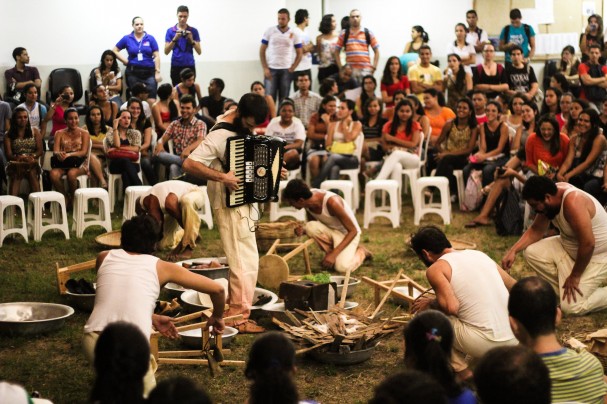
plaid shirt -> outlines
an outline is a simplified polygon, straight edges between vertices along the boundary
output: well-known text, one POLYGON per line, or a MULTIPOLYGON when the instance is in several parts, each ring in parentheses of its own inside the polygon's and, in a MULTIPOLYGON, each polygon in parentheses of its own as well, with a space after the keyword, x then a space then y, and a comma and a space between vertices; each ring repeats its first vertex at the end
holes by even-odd
POLYGON ((167 141, 172 139, 174 143, 174 153, 179 156, 183 151, 183 150, 196 141, 199 137, 204 138, 207 132, 206 124, 202 121, 193 116, 189 122, 183 122, 183 119, 178 119, 170 123, 163 136, 168 136, 167 141))
POLYGON ((303 97, 298 90, 292 97, 294 104, 294 108, 295 116, 299 118, 307 129, 309 122, 310 118, 314 113, 318 112, 322 99, 319 95, 309 90, 307 97, 303 97))

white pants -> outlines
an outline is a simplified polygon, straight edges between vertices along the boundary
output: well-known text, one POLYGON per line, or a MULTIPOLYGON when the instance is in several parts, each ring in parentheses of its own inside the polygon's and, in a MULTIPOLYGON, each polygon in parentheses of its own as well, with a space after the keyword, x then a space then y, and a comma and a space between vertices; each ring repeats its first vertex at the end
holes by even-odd
POLYGON ((196 246, 196 240, 199 234, 201 220, 197 212, 204 206, 203 193, 198 188, 183 195, 179 200, 184 228, 182 229, 177 220, 168 214, 165 214, 164 221, 163 238, 160 243, 160 248, 175 248, 180 242, 182 249, 189 245, 193 250, 196 246))
POLYGON ((380 180, 387 179, 392 176, 392 171, 399 162, 403 169, 413 168, 417 168, 419 165, 419 156, 408 152, 403 150, 394 150, 385 160, 381 169, 376 179, 380 180))
MULTIPOLYGON (((553 287, 558 295, 562 297, 564 282, 571 273, 575 261, 564 249, 559 235, 543 239, 527 247, 524 253, 525 258, 530 267, 536 272, 538 276, 548 281, 553 287)), ((592 257, 580 280, 579 287, 583 295, 575 294, 577 302, 561 300, 561 308, 564 313, 580 315, 607 308, 607 287, 600 287, 607 282, 607 258, 592 257)))
MULTIPOLYGON (((342 232, 337 231, 330 228, 318 221, 311 221, 306 223, 305 228, 307 235, 315 240, 325 253, 332 251, 335 247, 341 243, 345 236, 342 232)), ((335 270, 341 273, 352 272, 358 268, 364 261, 365 257, 365 253, 363 249, 359 248, 360 234, 358 234, 341 252, 336 259, 335 266, 335 270)))

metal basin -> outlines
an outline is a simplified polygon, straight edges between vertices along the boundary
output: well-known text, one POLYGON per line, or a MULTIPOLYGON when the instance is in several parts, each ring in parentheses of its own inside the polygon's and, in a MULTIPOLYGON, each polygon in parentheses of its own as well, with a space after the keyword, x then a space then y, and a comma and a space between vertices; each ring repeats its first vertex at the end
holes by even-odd
MULTIPOLYGON (((206 305, 201 303, 197 292, 193 290, 188 289, 183 292, 180 297, 184 307, 187 312, 194 312, 211 308, 210 304, 206 305)), ((260 288, 256 288, 254 293, 253 302, 258 300, 259 296, 264 295, 272 297, 268 304, 273 304, 278 301, 278 296, 274 293, 268 290, 260 288)), ((262 306, 251 306, 251 313, 254 313, 259 310, 266 306, 267 304, 262 306)))
POLYGON ((74 314, 74 308, 64 305, 51 303, 29 302, 16 302, 0 304, 0 333, 12 335, 30 335, 54 331, 62 327, 66 319, 74 314))
POLYGON ((92 312, 94 306, 95 298, 96 294, 77 294, 66 291, 65 295, 67 299, 69 305, 74 308, 87 312, 92 312))
MULTIPOLYGON (((285 313, 285 306, 284 302, 280 302, 282 303, 277 303, 264 305, 262 309, 264 313, 266 313, 276 319, 282 322, 289 324, 294 325, 289 318, 285 313)), ((349 310, 353 309, 359 305, 359 303, 350 301, 346 301, 344 305, 344 310, 349 310)), ((303 319, 304 317, 296 312, 292 312, 299 320, 303 319)), ((319 311, 320 314, 324 311, 319 311)))
POLYGON ((169 282, 164 286, 164 288, 168 294, 171 299, 173 298, 180 297, 182 293, 187 290, 185 288, 175 283, 169 282))
POLYGON ((211 279, 217 279, 221 278, 228 279, 229 273, 229 268, 227 264, 227 257, 208 257, 206 258, 196 258, 177 262, 176 264, 181 265, 184 263, 191 264, 195 263, 204 264, 208 264, 212 261, 217 261, 223 266, 218 268, 198 269, 188 269, 191 271, 198 274, 202 275, 211 279))
POLYGON ((377 345, 373 346, 363 350, 353 351, 345 350, 345 352, 331 352, 320 349, 316 349, 310 352, 310 356, 311 356, 318 361, 324 363, 338 365, 351 365, 361 363, 371 358, 371 357, 377 345))
MULTIPOLYGON (((202 331, 199 327, 198 329, 196 329, 180 332, 179 333, 182 342, 185 346, 196 349, 201 349, 202 345, 202 331)), ((238 329, 231 327, 225 327, 224 331, 222 335, 222 347, 227 347, 238 333, 238 329)), ((215 345, 215 338, 212 334, 210 343, 212 347, 215 345)))
MULTIPOLYGON (((345 280, 345 276, 330 276, 331 282, 335 282, 337 285, 337 296, 340 300, 343 287, 345 280)), ((348 288, 346 296, 347 298, 351 298, 356 288, 361 282, 361 280, 351 277, 349 280, 348 288)))

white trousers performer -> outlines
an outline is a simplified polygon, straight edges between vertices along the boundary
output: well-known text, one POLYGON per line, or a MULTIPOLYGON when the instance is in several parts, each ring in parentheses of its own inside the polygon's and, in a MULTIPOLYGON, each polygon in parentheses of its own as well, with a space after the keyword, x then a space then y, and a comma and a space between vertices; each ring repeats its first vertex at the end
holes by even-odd
POLYGON ((168 214, 164 214, 164 221, 163 238, 160 243, 159 248, 175 248, 181 241, 181 248, 188 246, 193 250, 196 246, 196 241, 199 235, 201 220, 197 212, 204 206, 204 198, 201 189, 195 189, 182 196, 179 200, 181 209, 182 219, 185 228, 182 229, 177 220, 168 214))
MULTIPOLYGON (((335 247, 341 243, 345 236, 342 232, 337 231, 330 228, 318 221, 310 221, 305 224, 306 233, 309 237, 314 239, 325 253, 332 251, 335 247)), ((359 247, 360 235, 358 233, 346 248, 337 256, 335 264, 335 270, 341 273, 352 272, 362 265, 366 256, 364 249, 359 247)))
MULTIPOLYGON (((559 236, 552 237, 543 239, 527 247, 524 253, 525 258, 530 267, 536 272, 538 276, 548 281, 553 287, 558 295, 562 298, 564 282, 571 273, 575 261, 564 249, 559 236)), ((578 286, 583 295, 575 294, 577 302, 561 300, 561 308, 565 313, 582 315, 590 312, 607 309, 607 287, 603 286, 607 281, 607 257, 599 257, 593 256, 583 273, 578 286)))

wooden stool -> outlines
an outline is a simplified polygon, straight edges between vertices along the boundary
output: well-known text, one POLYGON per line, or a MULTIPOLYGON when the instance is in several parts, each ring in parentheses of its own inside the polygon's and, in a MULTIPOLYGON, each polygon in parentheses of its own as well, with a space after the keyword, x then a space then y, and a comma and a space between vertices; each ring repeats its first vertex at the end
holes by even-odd
POLYGON ((416 292, 421 296, 427 292, 429 288, 425 288, 404 274, 402 269, 393 280, 377 281, 365 276, 362 277, 362 281, 370 285, 374 288, 374 300, 376 307, 374 314, 370 317, 374 317, 379 311, 389 296, 393 296, 403 300, 410 304, 411 304, 416 300, 415 293, 416 292), (408 288, 408 293, 406 294, 393 289, 397 286, 404 286, 408 288), (381 298, 381 291, 387 291, 383 298, 381 298))
POLYGON ((258 282, 264 287, 270 289, 279 289, 280 283, 289 280, 289 267, 287 261, 303 251, 304 255, 305 269, 305 274, 311 274, 309 254, 307 247, 314 243, 314 239, 309 239, 303 243, 292 243, 280 244, 280 238, 276 240, 268 251, 266 255, 260 258, 258 276, 258 282), (283 247, 295 248, 283 257, 277 255, 276 250, 283 247))

